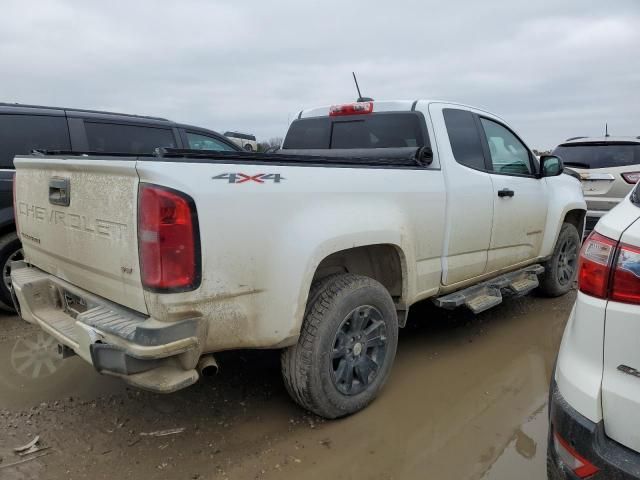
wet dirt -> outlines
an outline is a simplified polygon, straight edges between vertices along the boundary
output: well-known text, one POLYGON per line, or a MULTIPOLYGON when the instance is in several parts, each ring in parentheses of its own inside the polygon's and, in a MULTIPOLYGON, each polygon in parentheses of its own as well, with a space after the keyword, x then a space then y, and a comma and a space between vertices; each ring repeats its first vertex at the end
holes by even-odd
POLYGON ((113 378, 98 375, 77 357, 60 361, 42 354, 21 372, 14 353, 25 351, 19 340, 29 339, 49 354, 47 339, 37 338, 38 330, 11 317, 0 317, 0 479, 201 479, 218 478, 241 479, 425 479, 544 479, 547 429, 546 402, 549 380, 563 329, 575 297, 571 294, 557 299, 530 297, 506 300, 502 305, 477 316, 465 310, 446 312, 425 304, 412 309, 408 327, 401 331, 398 355, 389 381, 378 399, 366 410, 346 419, 329 422, 301 410, 288 398, 281 380, 277 352, 257 351, 220 354, 221 374, 167 397, 129 389, 113 378), (11 451, 39 434, 48 455, 14 466, 6 466, 20 459, 11 451), (140 435, 175 428, 185 430, 165 436, 140 435), (38 361, 41 366, 36 379, 32 379, 38 361), (51 370, 48 361, 56 368, 53 373, 41 376, 51 370))

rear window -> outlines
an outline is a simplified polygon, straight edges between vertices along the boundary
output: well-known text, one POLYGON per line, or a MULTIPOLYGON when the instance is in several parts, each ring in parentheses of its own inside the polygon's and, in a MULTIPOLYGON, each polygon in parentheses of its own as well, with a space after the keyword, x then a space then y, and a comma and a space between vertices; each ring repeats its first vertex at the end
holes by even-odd
POLYGON ((90 151, 98 152, 119 153, 144 154, 153 153, 156 148, 161 147, 175 148, 176 146, 174 135, 171 129, 132 125, 91 122, 85 122, 85 128, 90 151))
POLYGON ((66 118, 62 116, 4 115, 0 115, 0 168, 13 168, 13 162, 14 156, 28 154, 34 149, 61 150, 70 150, 70 144, 66 118))
POLYGON ((345 117, 338 119, 327 117, 300 119, 293 122, 290 127, 283 145, 283 149, 357 149, 380 148, 420 147, 425 145, 421 118, 415 113, 384 113, 379 114, 345 117))
POLYGON ((640 164, 640 144, 611 143, 595 144, 586 144, 582 144, 568 145, 569 144, 558 146, 553 152, 553 154, 559 156, 567 166, 573 166, 579 168, 593 169, 597 168, 618 167, 640 164))

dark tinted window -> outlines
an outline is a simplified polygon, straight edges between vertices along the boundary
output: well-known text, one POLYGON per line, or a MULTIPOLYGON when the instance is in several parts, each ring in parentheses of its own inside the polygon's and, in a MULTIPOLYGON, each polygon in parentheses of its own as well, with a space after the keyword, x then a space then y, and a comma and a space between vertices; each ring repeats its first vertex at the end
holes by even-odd
POLYGON ((358 116, 354 116, 348 119, 333 119, 329 117, 300 119, 293 122, 285 139, 283 149, 356 149, 379 148, 417 147, 426 145, 419 115, 408 113, 383 113, 358 116))
POLYGON ((484 170, 486 169, 484 157, 480 138, 472 112, 456 109, 444 109, 443 112, 446 126, 454 157, 457 162, 463 165, 476 169, 484 170))
POLYGON ((294 121, 290 126, 283 144, 283 149, 325 149, 329 148, 330 131, 331 123, 330 118, 319 118, 299 119, 294 121))
POLYGON ((198 133, 191 132, 187 132, 188 149, 205 150, 230 151, 235 151, 234 148, 214 137, 198 133))
POLYGON ((581 144, 580 143, 573 145, 561 145, 554 150, 553 154, 559 156, 568 167, 572 166, 580 168, 597 168, 616 167, 640 164, 640 145, 636 144, 613 144, 601 143, 581 144))
POLYGON ((85 122, 85 127, 90 151, 114 153, 129 153, 134 154, 153 153, 156 148, 161 147, 165 147, 176 148, 175 138, 171 129, 142 126, 118 124, 85 122))
POLYGON ((64 150, 70 150, 69 136, 65 117, 18 115, 0 115, 0 168, 12 168, 14 155, 28 154, 33 149, 64 150))
POLYGON ((416 147, 424 146, 421 124, 417 115, 399 113, 393 114, 367 115, 347 121, 334 121, 331 139, 331 148, 338 149, 381 148, 416 147))

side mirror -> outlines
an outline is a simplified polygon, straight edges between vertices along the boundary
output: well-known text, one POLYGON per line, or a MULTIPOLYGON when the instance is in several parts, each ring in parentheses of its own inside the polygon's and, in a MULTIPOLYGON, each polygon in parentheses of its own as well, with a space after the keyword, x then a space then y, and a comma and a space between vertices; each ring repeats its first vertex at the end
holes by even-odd
POLYGON ((540 177, 550 177, 557 176, 563 173, 564 168, 563 163, 560 157, 553 155, 542 155, 540 158, 540 169, 541 173, 540 177))

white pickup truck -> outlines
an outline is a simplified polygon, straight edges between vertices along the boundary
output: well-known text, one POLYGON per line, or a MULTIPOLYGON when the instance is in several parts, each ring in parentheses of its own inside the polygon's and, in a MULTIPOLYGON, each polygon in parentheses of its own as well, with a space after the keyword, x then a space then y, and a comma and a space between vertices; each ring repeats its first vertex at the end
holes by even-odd
POLYGON ((372 401, 388 377, 396 352, 398 333, 412 304, 426 298, 447 309, 465 305, 476 313, 499 303, 503 294, 524 294, 537 287, 547 295, 562 295, 572 288, 586 207, 578 180, 562 173, 562 163, 556 156, 537 158, 502 119, 485 111, 457 104, 422 101, 364 102, 305 110, 293 121, 279 154, 159 150, 156 156, 85 155, 52 152, 16 157, 15 209, 26 260, 12 264, 13 298, 22 318, 43 328, 60 342, 63 355, 77 353, 102 373, 119 376, 131 385, 159 392, 171 392, 190 385, 216 365, 213 353, 231 349, 259 348, 282 349, 282 371, 288 391, 301 406, 331 419, 358 411, 372 401))

